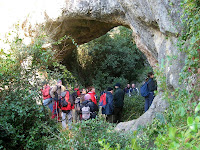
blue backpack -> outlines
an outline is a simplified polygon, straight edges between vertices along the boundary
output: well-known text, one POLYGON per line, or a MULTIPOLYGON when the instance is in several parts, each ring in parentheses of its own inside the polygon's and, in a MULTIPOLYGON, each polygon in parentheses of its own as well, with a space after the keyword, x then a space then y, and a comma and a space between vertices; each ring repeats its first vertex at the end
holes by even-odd
POLYGON ((140 89, 141 96, 145 97, 149 95, 150 92, 148 88, 148 83, 151 81, 149 80, 143 84, 140 89))

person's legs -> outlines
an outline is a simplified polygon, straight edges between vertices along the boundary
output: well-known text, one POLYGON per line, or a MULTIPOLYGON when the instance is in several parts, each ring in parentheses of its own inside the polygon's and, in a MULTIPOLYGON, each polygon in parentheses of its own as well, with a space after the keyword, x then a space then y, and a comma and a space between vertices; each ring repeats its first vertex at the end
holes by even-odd
POLYGON ((73 123, 76 123, 76 113, 75 109, 72 109, 72 113, 73 123))
POLYGON ((110 123, 113 123, 113 115, 107 115, 106 117, 106 121, 110 123))
POLYGON ((120 116, 120 108, 119 107, 115 107, 114 109, 114 113, 112 114, 114 114, 114 118, 113 122, 116 123, 119 121, 120 117, 119 114, 120 116))
POLYGON ((72 111, 70 110, 67 115, 67 119, 69 130, 73 129, 72 128, 72 111))
POLYGON ((145 113, 149 108, 149 97, 145 97, 145 113))
POLYGON ((150 107, 153 101, 154 97, 154 93, 152 92, 151 92, 148 97, 149 97, 149 107, 150 107))
POLYGON ((66 122, 67 118, 66 117, 66 113, 62 112, 62 128, 65 129, 66 129, 66 122))
POLYGON ((79 122, 80 120, 80 116, 79 112, 81 112, 76 110, 75 116, 76 118, 76 122, 79 122))
POLYGON ((123 121, 121 119, 122 117, 123 107, 120 107, 118 113, 118 123, 123 121))
POLYGON ((113 123, 116 123, 117 121, 117 109, 118 108, 114 107, 113 116, 113 123))
POLYGON ((53 102, 50 102, 48 105, 49 108, 52 113, 53 111, 53 102))

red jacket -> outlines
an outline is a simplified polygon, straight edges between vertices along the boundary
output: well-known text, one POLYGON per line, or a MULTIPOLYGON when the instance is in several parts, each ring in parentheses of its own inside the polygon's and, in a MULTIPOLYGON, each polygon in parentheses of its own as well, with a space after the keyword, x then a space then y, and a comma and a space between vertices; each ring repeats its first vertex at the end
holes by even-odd
POLYGON ((88 93, 91 97, 92 102, 94 102, 97 106, 96 93, 92 92, 88 92, 88 93))
POLYGON ((69 104, 65 107, 61 107, 61 110, 71 110, 72 108, 70 100, 70 97, 71 99, 70 94, 68 90, 65 96, 65 99, 68 103, 69 104))
POLYGON ((81 94, 79 88, 74 88, 74 91, 77 91, 77 96, 79 97, 81 94))
POLYGON ((50 93, 50 86, 48 85, 43 88, 45 89, 41 89, 43 97, 43 100, 50 98, 51 98, 50 93))

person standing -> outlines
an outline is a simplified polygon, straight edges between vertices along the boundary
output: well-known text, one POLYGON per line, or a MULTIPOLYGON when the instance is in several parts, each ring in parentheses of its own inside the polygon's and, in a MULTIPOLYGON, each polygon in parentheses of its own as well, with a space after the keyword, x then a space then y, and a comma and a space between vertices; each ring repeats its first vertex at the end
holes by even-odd
POLYGON ((80 99, 80 103, 81 103, 85 100, 84 97, 85 96, 87 92, 85 88, 84 87, 81 91, 80 99))
POLYGON ((91 98, 90 94, 86 94, 84 97, 85 100, 81 103, 80 109, 82 114, 82 120, 95 119, 98 111, 99 111, 98 107, 91 99, 91 98))
POLYGON ((124 88, 125 95, 126 93, 130 98, 131 94, 131 90, 130 83, 129 85, 128 83, 126 88, 124 88))
POLYGON ((131 86, 130 93, 131 91, 131 95, 139 95, 139 91, 137 87, 136 89, 134 82, 131 86))
POLYGON ((148 76, 148 78, 146 82, 149 83, 147 85, 149 92, 148 96, 145 97, 145 112, 148 110, 152 103, 155 96, 154 95, 154 91, 157 90, 156 82, 153 80, 154 76, 153 72, 149 72, 147 76, 148 76))
POLYGON ((102 114, 105 114, 106 116, 106 121, 111 122, 109 123, 113 123, 113 114, 112 116, 114 108, 113 107, 113 88, 109 87, 108 87, 106 92, 104 93, 106 96, 106 105, 104 106, 102 106, 102 114))
POLYGON ((120 83, 116 83, 115 85, 115 89, 116 89, 113 97, 114 105, 114 121, 112 122, 116 123, 121 122, 121 118, 124 104, 124 97, 125 93, 124 92, 120 87, 121 86, 120 83))
POLYGON ((61 93, 65 91, 67 89, 62 85, 62 81, 60 79, 56 82, 58 83, 51 89, 50 94, 53 100, 54 105, 53 106, 52 119, 56 117, 57 115, 57 121, 60 120, 61 116, 61 114, 59 110, 59 103, 61 99, 60 100, 61 94, 61 93))
POLYGON ((61 97, 63 97, 63 101, 64 101, 68 102, 66 104, 66 106, 62 106, 61 104, 62 116, 62 128, 65 129, 66 129, 67 125, 68 122, 68 126, 71 131, 72 125, 71 127, 72 121, 72 115, 73 101, 72 97, 69 91, 67 90, 61 93, 61 97))
POLYGON ((73 90, 77 92, 77 96, 78 98, 81 94, 81 93, 79 89, 79 85, 77 88, 73 88, 75 89, 73 90))
POLYGON ((97 105, 96 95, 95 90, 95 88, 94 87, 90 87, 89 90, 88 94, 92 97, 91 98, 92 102, 93 102, 97 105))
POLYGON ((43 86, 43 90, 42 88, 41 90, 43 97, 43 104, 44 106, 48 106, 51 112, 53 111, 53 106, 52 99, 50 95, 50 91, 51 87, 45 82, 43 86))
MULTIPOLYGON (((85 88, 84 87, 81 91, 80 100, 80 107, 85 100, 84 96, 85 96, 87 92, 85 88)), ((79 114, 79 119, 82 120, 82 114, 80 109, 79 114)))

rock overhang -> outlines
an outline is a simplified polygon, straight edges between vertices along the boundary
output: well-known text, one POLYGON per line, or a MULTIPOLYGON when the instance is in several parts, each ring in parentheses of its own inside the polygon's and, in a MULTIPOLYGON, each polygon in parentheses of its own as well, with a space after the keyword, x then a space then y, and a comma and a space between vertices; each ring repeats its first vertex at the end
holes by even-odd
MULTIPOLYGON (((28 25, 31 25, 32 29, 36 25, 41 24, 45 25, 45 29, 50 36, 55 41, 66 35, 70 35, 78 44, 82 44, 103 35, 114 27, 121 25, 131 28, 133 32, 133 37, 137 46, 146 56, 151 66, 162 65, 163 72, 166 76, 166 83, 169 88, 173 89, 179 87, 178 78, 179 80, 179 73, 183 65, 184 55, 178 49, 176 45, 178 41, 177 36, 181 29, 180 24, 180 4, 180 0, 176 1, 170 1, 174 4, 171 6, 168 1, 152 0, 153 1, 141 0, 135 0, 133 1, 127 0, 63 0, 55 1, 51 0, 45 3, 45 9, 39 5, 43 4, 38 3, 40 10, 36 11, 36 14, 43 18, 43 23, 40 19, 37 23, 37 18, 33 24, 32 20, 24 19, 28 25), (167 56, 172 56, 177 55, 177 59, 173 61, 173 65, 170 65, 171 61, 167 59, 167 56), (57 13, 52 15, 54 9, 57 13), (48 7, 51 3, 51 7, 48 7), (29 20, 30 24, 27 23, 29 20)), ((151 122, 157 112, 162 111, 166 108, 167 104, 163 103, 162 98, 162 94, 160 91, 155 102, 153 102, 152 108, 143 115, 144 118, 148 118, 145 123, 151 122)), ((59 53, 60 49, 64 51, 58 56, 61 60, 64 58, 70 57, 72 51, 75 47, 71 41, 72 40, 66 40, 60 45, 55 47, 59 53)), ((134 131, 140 123, 140 117, 131 125, 134 131)), ((34 16, 34 9, 30 14, 30 16, 34 16)), ((27 27, 23 29, 30 29, 27 27)), ((30 5, 27 2, 26 5, 30 5)))

